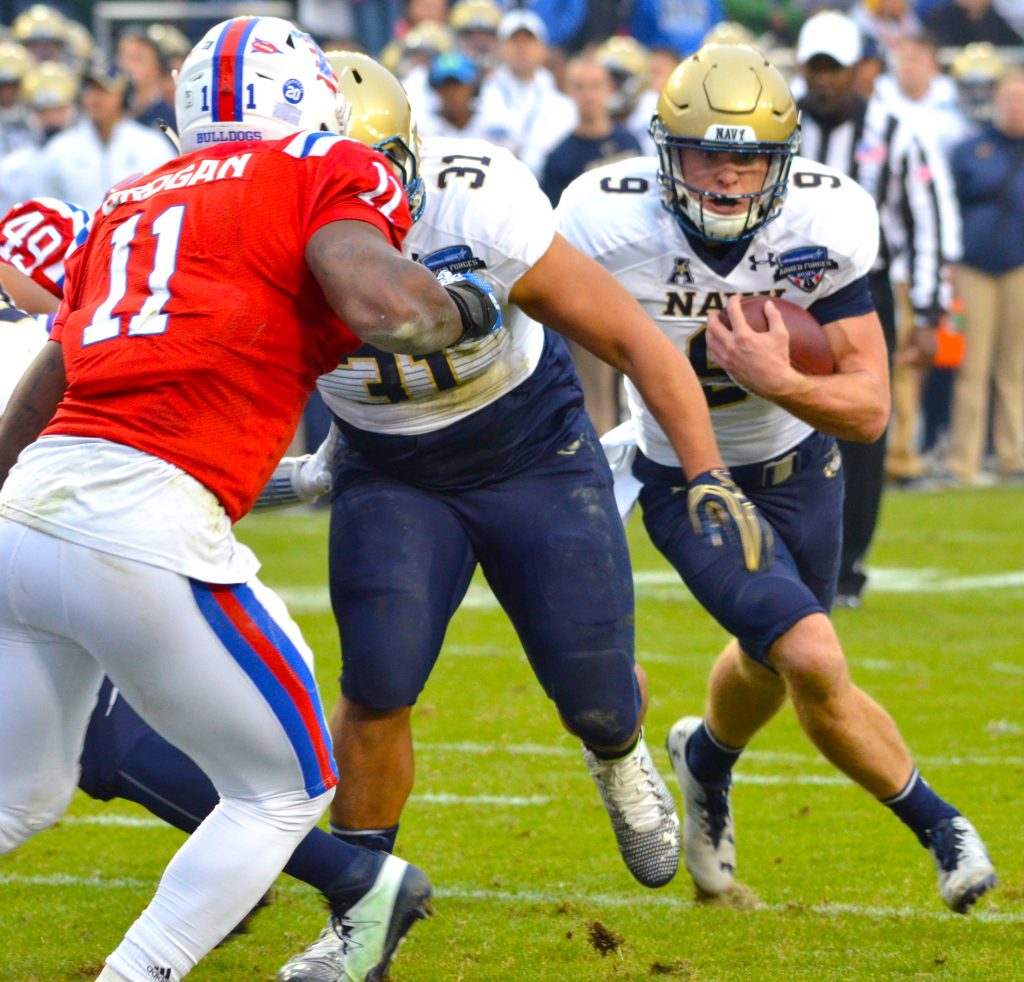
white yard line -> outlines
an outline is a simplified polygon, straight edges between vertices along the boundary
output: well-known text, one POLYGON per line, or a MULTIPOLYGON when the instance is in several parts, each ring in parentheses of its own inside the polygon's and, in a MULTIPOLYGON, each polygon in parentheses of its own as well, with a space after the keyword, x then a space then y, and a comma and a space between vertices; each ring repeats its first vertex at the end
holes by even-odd
MULTIPOLYGON (((874 593, 944 593, 980 590, 1024 588, 1024 570, 1015 570, 999 573, 963 576, 935 568, 886 568, 872 567, 869 572, 869 589, 874 593)), ((692 598, 673 570, 639 570, 634 572, 634 581, 638 597, 665 597, 692 602, 692 598)), ((294 613, 318 613, 331 611, 328 587, 275 587, 276 591, 294 613)), ((472 584, 461 606, 470 609, 486 610, 498 608, 497 600, 485 584, 472 584)), ((485 649, 493 654, 507 653, 499 649, 485 649)), ((470 653, 464 649, 459 653, 470 653)))
MULTIPOLYGON (((513 905, 540 904, 622 908, 658 908, 674 910, 701 910, 701 906, 690 900, 668 894, 633 893, 578 893, 578 884, 564 884, 564 892, 548 891, 511 891, 454 885, 436 887, 435 898, 469 902, 481 902, 513 905)), ((875 919, 886 918, 905 920, 938 920, 963 923, 1024 924, 1024 912, 975 909, 965 918, 951 912, 939 909, 831 903, 811 904, 761 904, 738 912, 745 917, 767 914, 832 918, 854 917, 875 919)), ((65 874, 36 875, 0 874, 0 884, 61 888, 86 887, 103 890, 124 889, 152 889, 154 881, 129 878, 78 877, 65 874)), ((309 892, 310 887, 287 882, 275 888, 288 892, 309 892)), ((729 908, 715 908, 715 914, 727 913, 729 908)))

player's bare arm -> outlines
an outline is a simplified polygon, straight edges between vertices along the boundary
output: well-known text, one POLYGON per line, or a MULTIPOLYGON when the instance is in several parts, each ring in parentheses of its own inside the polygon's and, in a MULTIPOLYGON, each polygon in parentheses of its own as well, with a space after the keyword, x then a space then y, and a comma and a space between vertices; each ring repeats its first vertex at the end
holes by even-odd
POLYGON ((47 314, 56 312, 60 303, 59 299, 34 281, 29 276, 7 263, 0 262, 0 284, 10 297, 17 308, 32 314, 47 314))
POLYGON ((809 376, 798 371, 790 365, 788 333, 776 308, 769 302, 764 309, 770 330, 761 334, 752 330, 742 315, 739 296, 728 301, 727 311, 733 330, 725 326, 716 311, 708 319, 708 349, 715 361, 738 383, 758 395, 777 404, 824 433, 850 440, 872 442, 882 436, 889 415, 889 388, 887 356, 881 326, 876 313, 845 318, 823 325, 835 361, 835 373, 827 376, 809 376))
POLYGON ((54 414, 66 388, 66 380, 62 349, 58 342, 48 341, 27 370, 15 389, 0 422, 0 487, 4 483, 20 452, 37 438, 54 414))
POLYGON ((601 266, 557 234, 548 250, 536 264, 515 283, 509 299, 532 317, 555 329, 630 377, 671 441, 686 474, 690 479, 722 464, 703 393, 691 364, 658 329, 635 299, 601 266))
POLYGON ((406 259, 389 244, 381 232, 368 223, 352 220, 329 222, 314 233, 306 248, 306 261, 338 317, 366 342, 383 351, 425 355, 455 343, 464 335, 464 325, 458 306, 426 267, 406 259))

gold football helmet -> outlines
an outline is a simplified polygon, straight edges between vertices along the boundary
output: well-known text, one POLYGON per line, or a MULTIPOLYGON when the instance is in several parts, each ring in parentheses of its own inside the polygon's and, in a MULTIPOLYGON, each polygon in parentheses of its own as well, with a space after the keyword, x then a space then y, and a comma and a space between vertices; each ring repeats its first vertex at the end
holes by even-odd
POLYGON ((27 50, 19 44, 6 41, 0 41, 0 85, 7 84, 20 84, 23 80, 33 65, 33 61, 27 50))
POLYGON ((799 111, 782 75, 753 48, 742 45, 710 45, 683 61, 673 72, 662 89, 650 130, 658 151, 660 165, 658 173, 662 202, 684 229, 711 240, 734 241, 748 238, 779 214, 786 194, 789 170, 800 140, 799 111), (683 150, 695 149, 707 154, 765 155, 769 166, 759 191, 735 195, 713 195, 688 183, 683 168, 683 150), (744 210, 726 214, 706 206, 716 201, 720 204, 745 203, 744 210))
POLYGON ((36 42, 58 42, 67 44, 69 37, 67 18, 55 8, 42 4, 34 4, 15 18, 11 26, 11 40, 21 44, 36 42))
POLYGON ((381 152, 392 162, 405 189, 414 222, 421 216, 425 202, 425 189, 419 170, 420 141, 406 93, 397 78, 381 64, 363 53, 348 51, 328 51, 325 56, 337 76, 339 97, 351 107, 346 135, 381 152))
POLYGON ((702 46, 713 44, 742 44, 750 46, 754 45, 756 38, 752 31, 740 23, 732 21, 720 21, 711 28, 705 35, 702 41, 702 46))
POLYGON ((23 99, 33 109, 38 111, 69 106, 75 103, 79 90, 79 79, 74 70, 64 64, 53 62, 43 62, 29 71, 22 84, 23 99))
POLYGON ((993 98, 996 85, 1006 72, 1007 66, 994 46, 987 42, 975 42, 967 45, 956 55, 950 67, 950 74, 955 79, 960 105, 963 112, 976 122, 983 123, 991 120, 993 113, 993 98))
POLYGON ((649 71, 649 57, 647 48, 630 36, 613 36, 598 46, 595 52, 595 59, 608 70, 617 89, 609 108, 614 116, 626 116, 635 108, 642 93, 648 85, 649 71))
POLYGON ((448 19, 448 25, 455 31, 476 31, 492 33, 496 33, 503 14, 502 7, 493 0, 460 0, 452 7, 448 19))

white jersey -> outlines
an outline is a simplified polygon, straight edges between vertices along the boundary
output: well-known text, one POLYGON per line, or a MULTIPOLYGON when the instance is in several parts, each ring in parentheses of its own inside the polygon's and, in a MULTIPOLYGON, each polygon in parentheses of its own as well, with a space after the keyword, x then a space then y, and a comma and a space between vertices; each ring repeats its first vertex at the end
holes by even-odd
MULTIPOLYGON (((861 187, 831 168, 798 157, 793 161, 788 195, 780 216, 748 241, 734 268, 721 273, 710 267, 684 236, 673 215, 660 204, 656 158, 636 158, 586 173, 567 187, 556 212, 561 234, 608 269, 634 295, 667 336, 688 356, 705 388, 718 443, 726 466, 736 466, 769 459, 787 451, 807 436, 813 428, 780 407, 740 388, 709 359, 705 335, 707 313, 723 308, 733 294, 764 294, 787 299, 806 308, 866 275, 874 260, 878 245, 878 219, 873 200, 861 187)), ((673 467, 679 463, 670 443, 628 378, 625 385, 641 451, 654 461, 673 467)))
POLYGON ((454 272, 481 271, 492 285, 502 306, 503 328, 485 338, 460 344, 426 356, 396 355, 363 348, 350 355, 339 367, 319 380, 319 391, 330 409, 341 419, 363 430, 387 434, 421 434, 448 426, 502 397, 530 376, 538 364, 544 343, 543 328, 508 301, 510 289, 548 250, 556 231, 553 209, 529 170, 505 150, 483 141, 437 137, 424 139, 419 164, 426 188, 425 209, 403 243, 404 254, 436 271, 446 267, 454 272))
POLYGON ((46 317, 34 317, 5 304, 0 300, 0 417, 5 410, 11 394, 27 368, 45 344, 48 338, 46 327, 46 317))

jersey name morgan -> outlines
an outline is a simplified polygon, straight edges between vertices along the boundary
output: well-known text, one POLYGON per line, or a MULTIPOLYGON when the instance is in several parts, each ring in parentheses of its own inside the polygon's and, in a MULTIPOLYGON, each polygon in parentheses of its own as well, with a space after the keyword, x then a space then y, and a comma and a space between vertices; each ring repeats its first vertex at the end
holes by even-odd
POLYGON ((403 253, 437 272, 444 268, 456 272, 481 272, 489 279, 503 308, 503 328, 488 337, 423 356, 395 355, 364 345, 352 353, 317 384, 328 406, 339 418, 365 431, 394 434, 420 434, 445 427, 493 402, 523 382, 535 369, 543 347, 543 328, 507 301, 515 282, 544 254, 554 237, 555 223, 552 209, 529 170, 505 150, 478 139, 431 137, 423 139, 420 167, 426 188, 425 210, 404 241, 403 253))
MULTIPOLYGON (((722 309, 734 294, 782 297, 806 308, 866 275, 879 245, 877 215, 871 198, 853 182, 827 167, 797 157, 792 165, 789 193, 779 216, 750 239, 730 250, 727 264, 708 250, 694 248, 659 199, 655 158, 636 158, 587 173, 569 185, 556 211, 560 233, 611 271, 690 361, 704 389, 720 450, 727 465, 739 465, 769 459, 795 446, 812 428, 783 409, 741 388, 713 361, 707 349, 706 320, 709 313, 722 309)), ((642 451, 653 460, 670 466, 679 464, 671 445, 633 385, 626 379, 627 395, 642 451)))
POLYGON ((280 141, 205 149, 172 161, 109 195, 85 244, 70 261, 66 301, 52 335, 63 344, 69 388, 45 434, 100 438, 132 447, 177 465, 215 494, 233 521, 246 512, 288 443, 315 379, 360 344, 358 338, 331 311, 304 260, 305 246, 316 229, 335 220, 357 219, 377 226, 397 248, 411 222, 404 196, 384 157, 358 143, 326 133, 301 133, 280 141))

